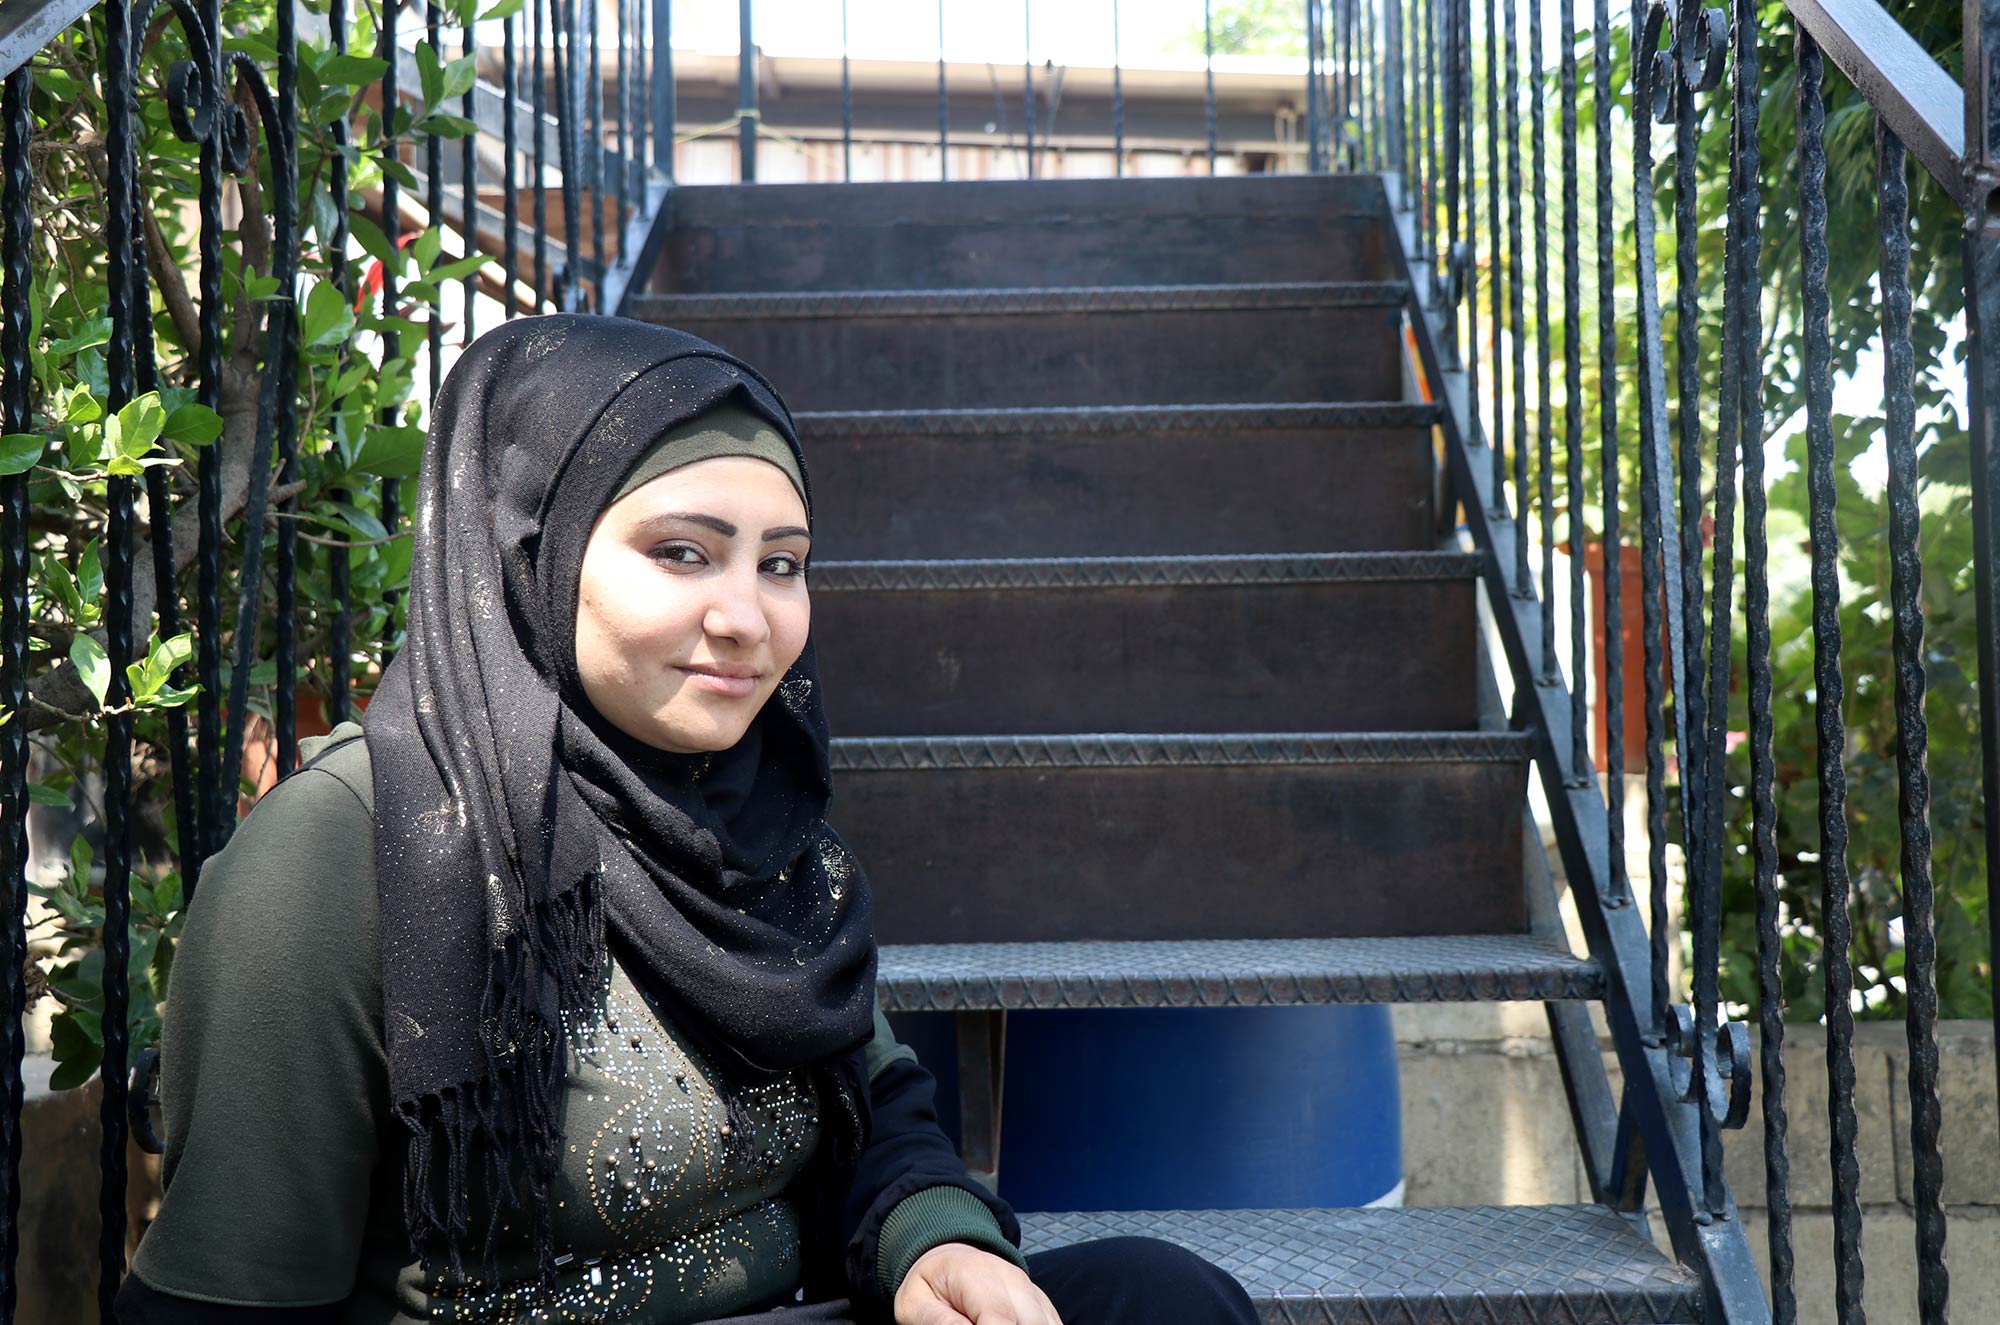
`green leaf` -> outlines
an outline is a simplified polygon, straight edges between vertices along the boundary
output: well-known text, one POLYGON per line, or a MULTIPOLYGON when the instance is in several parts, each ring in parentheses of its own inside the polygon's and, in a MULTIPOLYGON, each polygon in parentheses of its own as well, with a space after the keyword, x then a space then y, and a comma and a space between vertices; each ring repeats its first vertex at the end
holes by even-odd
POLYGON ((99 548, 97 540, 87 542, 79 556, 76 583, 78 593, 83 604, 88 605, 95 604, 102 591, 103 581, 99 548))
POLYGON ((40 559, 41 579, 44 589, 55 597, 73 619, 80 616, 84 605, 78 588, 68 568, 60 559, 49 553, 44 553, 40 559))
POLYGON ((521 12, 523 8, 523 0, 497 0, 497 2, 478 15, 479 21, 497 20, 510 17, 521 12))
POLYGON ((363 443, 355 461, 353 469, 382 477, 401 478, 413 477, 417 474, 425 438, 424 429, 406 426, 400 427, 372 426, 366 429, 363 443))
POLYGON ((414 48, 414 58, 418 69, 422 98, 427 109, 436 107, 444 93, 444 76, 436 50, 429 42, 418 42, 414 48))
POLYGON ((80 633, 73 639, 69 653, 70 660, 75 664, 80 678, 101 706, 105 702, 111 677, 109 662, 102 645, 90 634, 80 633))
POLYGON ((223 422, 220 415, 210 407, 190 402, 178 406, 166 416, 162 430, 163 434, 174 441, 194 446, 204 446, 219 438, 223 430, 223 422))
POLYGON ((494 260, 491 255, 481 252, 440 265, 429 273, 430 280, 442 282, 460 278, 472 273, 494 260))
POLYGON ((349 215, 349 231, 365 252, 393 270, 401 270, 400 256, 379 227, 365 215, 356 212, 349 215))
POLYGON ((102 418, 104 413, 104 404, 94 396, 87 385, 79 383, 74 389, 63 393, 67 397, 62 410, 64 422, 69 425, 78 425, 92 423, 102 418))
POLYGON ((92 319, 70 336, 51 342, 48 353, 55 355, 70 355, 85 349, 109 343, 111 335, 111 322, 109 318, 92 319))
POLYGON ((32 804, 56 807, 70 807, 71 803, 69 795, 59 789, 44 783, 34 783, 29 786, 30 800, 32 804))
POLYGON ((354 323, 353 315, 341 293, 330 281, 322 280, 314 285, 308 295, 300 329, 301 344, 306 348, 316 348, 344 343, 352 331, 354 323))
POLYGON ((40 434, 30 433, 9 433, 0 436, 0 475, 11 475, 23 473, 34 466, 41 459, 47 439, 40 434))
POLYGON ((441 251, 442 233, 440 227, 432 226, 420 233, 411 244, 411 252, 419 272, 427 272, 437 261, 441 251))
POLYGON ((462 116, 438 112, 425 117, 421 123, 422 130, 438 138, 453 139, 464 138, 478 131, 475 122, 462 116))
POLYGON ((132 460, 141 459, 153 450, 162 432, 166 418, 157 390, 137 396, 120 409, 116 417, 119 439, 116 454, 132 460))
POLYGON ((442 95, 439 100, 461 96, 472 88, 475 77, 474 56, 467 54, 451 60, 444 69, 442 95))
POLYGON ((379 161, 383 173, 393 179, 405 188, 415 191, 420 187, 416 177, 409 167, 396 158, 385 156, 379 161))
POLYGON ((95 1056, 59 1062, 58 1067, 51 1073, 49 1084, 50 1090, 69 1090, 83 1086, 94 1076, 100 1064, 95 1056))
POLYGON ((93 849, 87 839, 80 835, 71 840, 70 861, 71 869, 68 881, 79 895, 87 883, 94 854, 93 849))
POLYGON ((319 77, 324 85, 340 84, 355 88, 377 80, 388 70, 387 61, 372 57, 350 54, 335 54, 319 66, 319 77))

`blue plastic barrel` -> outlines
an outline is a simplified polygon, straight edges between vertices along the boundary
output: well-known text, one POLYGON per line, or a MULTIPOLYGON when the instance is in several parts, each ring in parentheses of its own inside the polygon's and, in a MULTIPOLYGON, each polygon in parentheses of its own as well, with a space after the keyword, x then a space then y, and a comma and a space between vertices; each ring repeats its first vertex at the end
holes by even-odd
MULTIPOLYGON (((1021 1211, 1355 1206, 1400 1201, 1402 1174, 1399 1085, 1393 1031, 1386 1006, 1016 1012, 1009 1014, 1000 1167, 1000 1194, 1021 1211)), ((957 1092, 953 1021, 947 1013, 893 1017, 898 1034, 939 1078, 939 1107, 947 1130, 957 1139, 957 1092)))

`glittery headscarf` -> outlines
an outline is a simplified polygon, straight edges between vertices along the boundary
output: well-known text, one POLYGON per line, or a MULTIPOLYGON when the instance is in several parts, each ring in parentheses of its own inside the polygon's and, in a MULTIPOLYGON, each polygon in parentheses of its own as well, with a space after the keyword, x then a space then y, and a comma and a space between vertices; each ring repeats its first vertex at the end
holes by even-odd
POLYGON ((406 642, 386 671, 363 722, 373 769, 385 1024, 393 1112, 410 1130, 404 1204, 414 1251, 460 1268, 476 1231, 480 1263, 493 1264, 501 1215, 523 1215, 548 1273, 548 1195, 562 1149, 560 1104, 569 1046, 564 1023, 594 1014, 609 951, 729 1078, 744 1085, 795 1068, 812 1068, 832 1144, 851 1153, 861 1143, 856 1050, 870 1037, 875 959, 866 879, 822 818, 829 796, 828 739, 811 640, 738 744, 714 755, 670 755, 628 737, 599 716, 584 697, 573 649, 581 562, 595 520, 661 435, 725 402, 764 417, 806 472, 788 412, 772 386, 749 366, 687 333, 615 317, 559 315, 514 320, 476 339, 440 386, 419 480, 406 642))

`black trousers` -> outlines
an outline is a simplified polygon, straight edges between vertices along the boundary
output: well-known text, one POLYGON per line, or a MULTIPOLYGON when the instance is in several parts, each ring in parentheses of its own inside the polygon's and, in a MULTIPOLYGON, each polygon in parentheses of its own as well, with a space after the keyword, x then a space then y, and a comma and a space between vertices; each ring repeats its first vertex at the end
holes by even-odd
MULTIPOLYGON (((1175 1244, 1153 1238, 1123 1237, 1102 1239, 1028 1255, 1028 1274, 1053 1303, 1064 1325, 1256 1325, 1256 1311, 1242 1286, 1230 1274, 1175 1244)), ((851 1306, 844 1300, 785 1306, 761 1313, 718 1320, 708 1325, 856 1325, 851 1306)))

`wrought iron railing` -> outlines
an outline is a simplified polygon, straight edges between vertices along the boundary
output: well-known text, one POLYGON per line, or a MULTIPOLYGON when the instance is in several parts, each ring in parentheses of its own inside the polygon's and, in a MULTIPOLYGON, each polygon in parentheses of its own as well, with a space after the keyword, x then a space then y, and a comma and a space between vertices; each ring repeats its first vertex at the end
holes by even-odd
MULTIPOLYGON (((1803 698, 1773 694, 1762 243, 1759 7, 1596 3, 1586 26, 1592 160, 1583 160, 1578 29, 1573 0, 1305 0, 1305 166, 1382 175, 1412 294, 1420 368, 1444 403, 1448 467, 1485 580, 1515 699, 1515 721, 1538 734, 1537 766, 1590 950, 1606 970, 1606 1012, 1626 1085, 1617 1118, 1578 1121, 1592 1193, 1636 1213, 1649 1183, 1678 1257, 1700 1273, 1714 1321, 1793 1320, 1773 717, 1803 698), (1610 776, 1603 790, 1592 772, 1583 556, 1594 495, 1599 539, 1612 550, 1632 525, 1620 466, 1634 464, 1641 571, 1648 877, 1637 888, 1625 873, 1622 577, 1607 556, 1602 669, 1610 776), (1722 1173, 1720 1132, 1747 1120, 1752 1068, 1741 1022, 1724 1021, 1720 953, 1732 824, 1748 837, 1769 1212, 1769 1299, 1722 1173), (1730 144, 1717 391, 1706 405, 1697 168, 1704 119, 1719 119, 1730 144), (1673 344, 1659 294, 1655 125, 1673 125, 1673 344), (1745 623, 1748 821, 1727 788, 1736 620, 1745 623), (1691 999, 1681 1003, 1670 975, 1676 837, 1686 862, 1691 999), (1594 219, 1595 356, 1585 344, 1584 194, 1594 219), (1558 542, 1569 544, 1567 681, 1554 599, 1558 542), (1635 253, 1621 263, 1614 223, 1630 215, 1635 253), (1736 528, 1743 530, 1742 606, 1737 604, 1736 528), (1635 383, 1636 413, 1622 410, 1618 384, 1635 383)), ((13 6, 0 18, 0 435, 52 428, 31 316, 37 221, 32 56, 79 32, 107 94, 103 228, 108 257, 104 408, 113 413, 165 382, 151 318, 146 231, 150 171, 133 150, 137 96, 164 90, 175 130, 196 153, 194 334, 172 376, 215 410, 226 402, 225 322, 254 338, 254 427, 233 451, 192 446, 191 493, 160 464, 105 475, 101 695, 78 667, 32 651, 33 485, 50 481, 13 464, 0 482, 0 874, 6 879, 10 1010, 25 1004, 30 734, 65 721, 101 723, 104 835, 102 1311, 125 1268, 124 1187, 128 1123, 146 1131, 147 1064, 126 1057, 134 717, 143 710, 127 665, 162 662, 194 685, 192 731, 177 707, 157 713, 190 890, 200 862, 227 840, 244 748, 260 709, 268 707, 275 763, 296 763, 296 653, 306 627, 326 660, 327 717, 347 717, 352 690, 396 640, 396 605, 356 597, 345 551, 401 523, 399 478, 334 491, 360 514, 333 543, 328 603, 300 593, 297 513, 303 321, 295 291, 302 232, 300 103, 295 0, 275 0, 270 74, 253 50, 228 47, 214 0, 13 6), (232 310, 222 221, 226 175, 266 208, 274 298, 232 310), (255 676, 272 526, 268 705, 255 676), (189 631, 194 654, 153 657, 146 639, 189 631)), ((1995 455, 1987 403, 2000 397, 1987 339, 2000 293, 1989 51, 2000 17, 1967 3, 1957 81, 1871 0, 1794 0, 1807 469, 1810 491, 1824 981, 1841 1322, 1861 1320, 1839 609, 1829 336, 1824 62, 1829 55, 1876 115, 1904 967, 1922 1320, 1945 1319, 1943 1235, 1906 152, 1963 208, 1984 806, 2000 795, 2000 601, 1994 579, 1995 455)), ((669 0, 554 0, 491 8, 386 1, 363 102, 424 109, 425 124, 330 118, 325 156, 331 227, 318 236, 336 254, 354 233, 377 262, 332 264, 340 306, 379 309, 372 345, 342 337, 339 370, 352 356, 402 357, 402 337, 421 337, 430 382, 493 298, 503 314, 571 307, 615 311, 650 266, 674 179, 676 100, 669 0), (495 260, 454 276, 464 311, 453 326, 437 308, 442 282, 420 271, 406 289, 397 257, 410 227, 448 234, 495 260)), ((1 1063, 0 1319, 13 1319, 24 1037, 17 1015, 1 1063)), ((763 136, 751 0, 741 0, 738 108, 734 122, 745 181, 763 136)), ((1597 1061, 1588 1021, 1550 1011, 1572 1074, 1597 1061)), ((1212 170, 1228 144, 1220 139, 1211 39, 1199 149, 1212 170)), ((851 173, 856 109, 842 45, 842 169, 851 173)), ((1122 67, 1113 59, 1114 169, 1126 161, 1122 67)), ((1025 59, 1022 116, 1034 175, 1038 92, 1025 59)), ((353 23, 345 0, 330 0, 328 43, 345 53, 353 23)), ((938 146, 952 145, 943 58, 939 53, 938 146)), ((1986 869, 2000 859, 2000 817, 1985 815, 1986 869)), ((386 436, 409 426, 392 401, 373 422, 386 436)))

